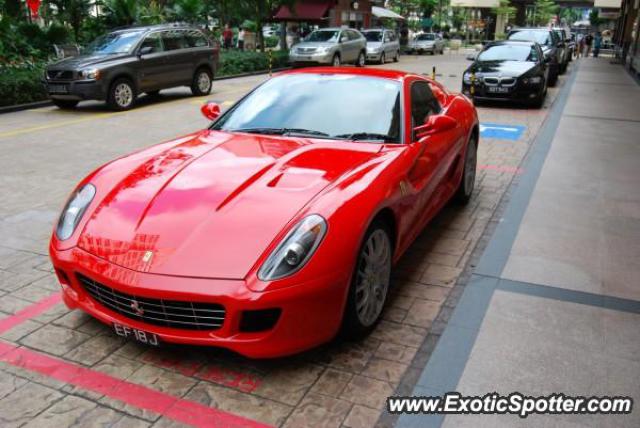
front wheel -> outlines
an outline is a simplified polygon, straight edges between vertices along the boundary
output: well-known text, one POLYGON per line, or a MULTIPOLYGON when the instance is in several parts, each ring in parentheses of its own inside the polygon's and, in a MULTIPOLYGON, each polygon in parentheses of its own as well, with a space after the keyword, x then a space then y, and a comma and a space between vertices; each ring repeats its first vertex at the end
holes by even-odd
POLYGON ((80 101, 76 100, 70 100, 56 99, 52 99, 53 104, 57 106, 58 108, 63 109, 74 109, 80 101))
POLYGON ((335 54, 332 60, 332 65, 335 67, 339 67, 341 64, 341 59, 339 55, 337 54, 335 54))
POLYGON ((455 195, 457 202, 464 205, 468 203, 471 199, 475 183, 477 162, 477 143, 475 137, 472 137, 469 142, 465 154, 465 158, 462 178, 455 195))
POLYGON ((364 67, 366 62, 366 57, 364 52, 360 52, 356 61, 356 67, 364 67))
POLYGON ((111 109, 121 111, 130 109, 133 105, 136 98, 136 92, 133 83, 128 78, 121 78, 113 82, 110 88, 107 100, 107 103, 111 109))
POLYGON ((346 305, 343 323, 344 332, 351 337, 360 337, 372 330, 380 319, 386 301, 391 279, 391 269, 393 249, 388 227, 383 221, 374 221, 367 231, 359 251, 346 305))
POLYGON ((393 61, 397 63, 398 61, 399 63, 399 57, 400 53, 398 49, 395 54, 393 58, 393 61))
POLYGON ((379 63, 381 64, 385 64, 386 62, 386 57, 384 52, 381 53, 381 54, 379 63))
POLYGON ((212 78, 211 74, 208 70, 204 68, 199 68, 196 72, 193 77, 191 88, 192 94, 195 96, 202 96, 207 95, 210 93, 212 86, 212 78))

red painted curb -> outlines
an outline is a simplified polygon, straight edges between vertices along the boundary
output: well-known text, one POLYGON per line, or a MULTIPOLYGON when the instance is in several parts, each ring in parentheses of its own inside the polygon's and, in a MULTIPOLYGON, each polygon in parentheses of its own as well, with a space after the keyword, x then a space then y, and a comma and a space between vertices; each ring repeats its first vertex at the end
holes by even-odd
POLYGON ((19 311, 13 315, 0 320, 0 333, 3 333, 12 328, 44 312, 62 301, 62 297, 61 293, 55 293, 46 298, 19 311))

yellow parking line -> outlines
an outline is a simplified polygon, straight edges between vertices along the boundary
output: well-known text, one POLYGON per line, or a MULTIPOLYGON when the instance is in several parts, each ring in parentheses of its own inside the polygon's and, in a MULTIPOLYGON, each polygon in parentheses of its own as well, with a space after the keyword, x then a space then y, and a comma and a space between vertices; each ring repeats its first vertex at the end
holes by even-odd
POLYGON ((6 132, 0 133, 0 138, 10 137, 22 134, 43 130, 50 129, 73 124, 80 123, 93 120, 112 116, 117 115, 123 113, 117 112, 115 113, 102 113, 82 118, 71 120, 54 122, 49 124, 42 125, 18 129, 6 132))

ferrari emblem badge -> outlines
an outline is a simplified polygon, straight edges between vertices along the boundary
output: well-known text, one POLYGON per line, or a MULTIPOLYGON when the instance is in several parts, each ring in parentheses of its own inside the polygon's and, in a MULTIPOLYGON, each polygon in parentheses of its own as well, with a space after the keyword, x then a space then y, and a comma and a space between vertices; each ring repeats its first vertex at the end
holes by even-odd
POLYGON ((142 259, 143 262, 146 263, 150 262, 153 256, 153 252, 151 251, 146 251, 143 256, 142 259))

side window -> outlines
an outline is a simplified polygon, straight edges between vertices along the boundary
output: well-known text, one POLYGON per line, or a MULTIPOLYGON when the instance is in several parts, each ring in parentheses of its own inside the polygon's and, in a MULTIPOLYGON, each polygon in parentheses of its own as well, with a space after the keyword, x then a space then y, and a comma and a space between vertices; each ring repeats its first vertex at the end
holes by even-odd
POLYGON ((424 124, 425 120, 431 115, 437 114, 440 112, 441 108, 438 102, 430 88, 428 82, 416 81, 411 85, 411 108, 412 128, 424 124))
POLYGON ((186 32, 186 39, 188 47, 204 47, 208 46, 208 42, 206 38, 200 31, 196 30, 190 30, 186 32))
POLYGON ((360 38, 360 34, 357 32, 350 30, 349 32, 348 30, 350 40, 358 40, 360 38))
POLYGON ((163 47, 161 39, 160 34, 156 32, 148 35, 143 41, 140 46, 140 49, 147 47, 153 48, 149 53, 163 52, 163 47))
POLYGON ((389 41, 394 42, 392 41, 396 41, 396 36, 394 32, 391 31, 387 33, 388 35, 389 41))
POLYGON ((347 32, 348 31, 341 31, 339 41, 341 42, 345 42, 349 41, 349 36, 347 32))
POLYGON ((177 30, 171 30, 162 32, 162 38, 165 49, 167 51, 182 49, 187 47, 186 42, 183 31, 177 30))

